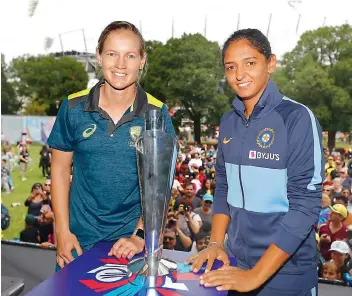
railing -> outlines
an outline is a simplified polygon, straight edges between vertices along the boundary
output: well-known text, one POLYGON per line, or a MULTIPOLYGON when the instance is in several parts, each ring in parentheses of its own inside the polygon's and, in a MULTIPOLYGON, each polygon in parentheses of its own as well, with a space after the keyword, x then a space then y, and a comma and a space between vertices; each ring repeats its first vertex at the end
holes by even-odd
POLYGON ((1 243, 7 245, 23 246, 24 247, 36 248, 44 250, 55 250, 56 252, 56 247, 54 246, 49 246, 44 248, 41 244, 25 242, 20 241, 6 240, 1 240, 1 243))

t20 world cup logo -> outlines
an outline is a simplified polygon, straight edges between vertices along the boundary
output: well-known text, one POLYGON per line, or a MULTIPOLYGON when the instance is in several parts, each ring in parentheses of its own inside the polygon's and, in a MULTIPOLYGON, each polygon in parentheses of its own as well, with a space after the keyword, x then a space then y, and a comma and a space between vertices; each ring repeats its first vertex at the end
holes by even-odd
MULTIPOLYGON (((94 291, 99 295, 115 296, 117 295, 132 296, 145 295, 148 288, 146 284, 146 277, 129 272, 127 265, 129 261, 126 259, 121 258, 119 259, 109 258, 107 259, 99 259, 103 264, 87 272, 85 279, 80 280, 80 282, 90 289, 94 291)), ((157 295, 171 296, 192 295, 187 283, 195 282, 199 283, 199 278, 200 274, 195 274, 189 271, 189 265, 178 263, 177 266, 177 271, 165 276, 158 276, 156 281, 155 290, 157 295)))

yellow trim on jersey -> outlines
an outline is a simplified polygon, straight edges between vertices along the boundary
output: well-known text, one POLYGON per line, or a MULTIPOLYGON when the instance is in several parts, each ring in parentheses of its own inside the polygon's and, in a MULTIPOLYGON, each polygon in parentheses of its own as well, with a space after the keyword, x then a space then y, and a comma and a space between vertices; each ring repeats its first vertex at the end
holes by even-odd
POLYGON ((68 97, 69 100, 75 98, 86 95, 88 95, 91 89, 92 88, 88 88, 88 89, 83 90, 70 95, 68 97))
POLYGON ((148 102, 148 103, 157 107, 162 108, 163 104, 162 102, 154 97, 148 93, 145 94, 147 94, 148 102))

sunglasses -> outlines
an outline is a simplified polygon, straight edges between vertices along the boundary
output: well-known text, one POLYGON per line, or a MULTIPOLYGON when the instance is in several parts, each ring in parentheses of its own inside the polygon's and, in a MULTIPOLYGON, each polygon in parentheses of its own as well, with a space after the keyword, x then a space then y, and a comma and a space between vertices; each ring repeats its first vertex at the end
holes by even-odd
POLYGON ((44 184, 45 186, 49 186, 50 188, 51 184, 44 184))
POLYGON ((208 201, 205 201, 206 204, 212 204, 212 201, 206 200, 208 201))

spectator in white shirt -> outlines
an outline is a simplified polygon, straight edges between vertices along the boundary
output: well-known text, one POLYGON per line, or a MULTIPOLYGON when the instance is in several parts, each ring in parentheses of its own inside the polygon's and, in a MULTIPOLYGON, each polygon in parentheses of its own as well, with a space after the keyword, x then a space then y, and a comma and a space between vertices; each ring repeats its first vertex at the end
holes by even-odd
POLYGON ((176 189, 181 193, 185 192, 184 191, 183 187, 182 186, 178 180, 177 181, 176 175, 173 183, 173 187, 171 188, 176 189))
POLYGON ((196 171, 193 173, 194 179, 191 180, 192 185, 193 183, 194 189, 194 193, 197 194, 197 193, 202 187, 202 185, 199 179, 199 173, 200 172, 196 171))
POLYGON ((189 168, 191 173, 193 173, 192 166, 195 165, 199 168, 199 167, 203 165, 202 162, 201 158, 200 160, 200 155, 199 153, 195 153, 191 155, 191 158, 188 164, 189 168))

